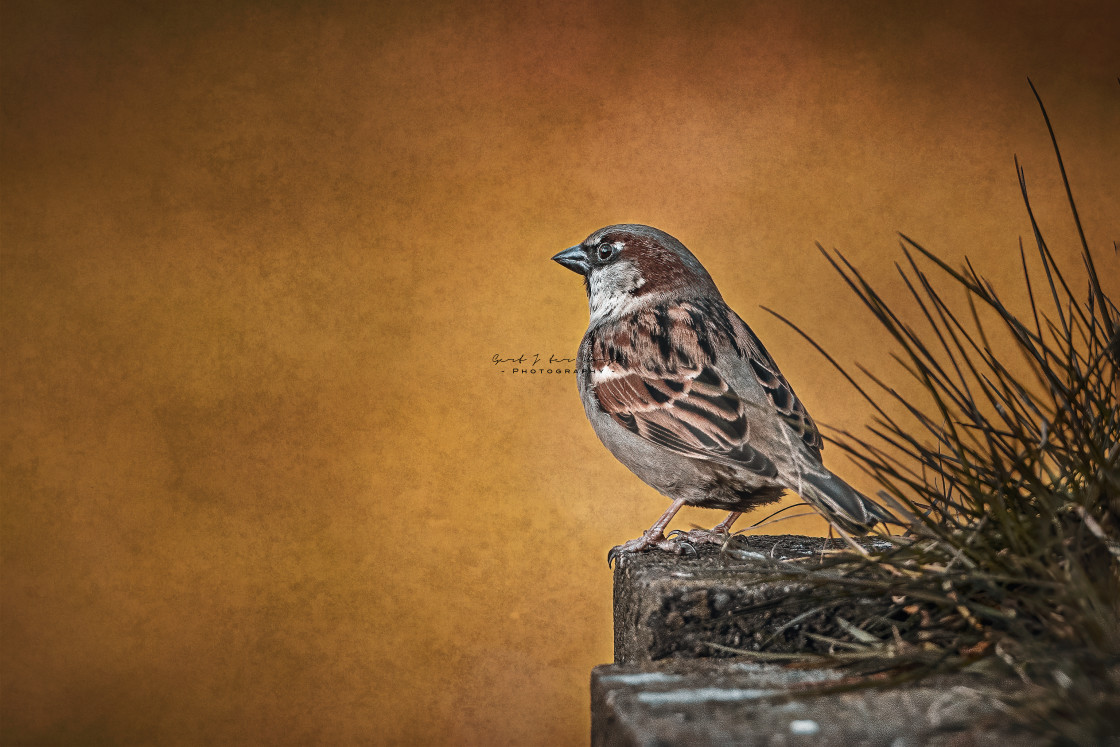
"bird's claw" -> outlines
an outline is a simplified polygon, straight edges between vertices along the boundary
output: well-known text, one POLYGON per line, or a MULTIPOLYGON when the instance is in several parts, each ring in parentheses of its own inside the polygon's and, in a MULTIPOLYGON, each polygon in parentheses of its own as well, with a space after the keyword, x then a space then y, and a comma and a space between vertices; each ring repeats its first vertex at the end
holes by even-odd
POLYGON ((709 544, 723 547, 731 535, 729 533, 711 530, 696 529, 689 531, 678 530, 671 531, 667 536, 669 538, 676 538, 677 541, 703 545, 703 544, 709 544))
POLYGON ((693 557, 698 557, 698 551, 692 542, 674 538, 680 532, 674 531, 667 537, 661 534, 656 535, 644 534, 640 537, 613 548, 608 552, 608 567, 613 567, 614 563, 622 557, 623 553, 642 552, 654 547, 678 555, 684 554, 693 557))

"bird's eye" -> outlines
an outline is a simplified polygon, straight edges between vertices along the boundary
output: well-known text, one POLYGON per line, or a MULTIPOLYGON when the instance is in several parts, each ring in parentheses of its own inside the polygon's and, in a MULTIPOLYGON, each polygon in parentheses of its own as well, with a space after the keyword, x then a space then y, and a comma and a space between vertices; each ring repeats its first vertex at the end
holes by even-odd
POLYGON ((615 254, 616 249, 612 244, 606 243, 599 244, 597 251, 597 256, 600 261, 607 261, 615 254))

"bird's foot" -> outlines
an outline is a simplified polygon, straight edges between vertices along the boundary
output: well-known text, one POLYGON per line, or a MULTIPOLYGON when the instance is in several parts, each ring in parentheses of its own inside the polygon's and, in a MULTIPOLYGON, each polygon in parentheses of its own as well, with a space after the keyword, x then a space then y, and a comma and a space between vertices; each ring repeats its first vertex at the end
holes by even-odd
POLYGON ((631 553, 640 552, 655 548, 678 555, 683 554, 697 555, 696 549, 689 541, 675 538, 668 538, 660 531, 655 532, 647 531, 642 536, 624 543, 611 549, 608 554, 608 567, 612 566, 615 561, 620 558, 623 553, 631 553))
POLYGON ((712 530, 696 529, 688 531, 674 530, 667 535, 669 539, 681 541, 694 545, 701 545, 708 544, 723 547, 732 535, 727 531, 722 531, 717 528, 712 530))

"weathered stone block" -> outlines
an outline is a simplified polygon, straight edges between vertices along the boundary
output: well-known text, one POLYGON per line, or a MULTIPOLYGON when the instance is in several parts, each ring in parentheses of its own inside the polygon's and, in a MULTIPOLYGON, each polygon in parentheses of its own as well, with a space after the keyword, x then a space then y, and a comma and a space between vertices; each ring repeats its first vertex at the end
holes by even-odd
POLYGON ((963 678, 931 680, 920 685, 884 690, 861 690, 808 697, 803 688, 815 683, 837 683, 843 675, 833 670, 799 670, 770 665, 711 660, 677 660, 652 668, 605 665, 592 670, 592 747, 622 747, 748 745, 858 745, 902 747, 913 745, 938 745, 958 747, 993 744, 1028 745, 1039 743, 1028 734, 1007 731, 1001 712, 982 688, 963 678))
MULTIPOLYGON (((614 647, 616 664, 638 665, 668 658, 691 658, 729 655, 710 644, 755 650, 784 623, 809 610, 789 608, 778 604, 790 593, 793 583, 761 581, 763 574, 773 574, 772 560, 810 556, 840 545, 840 541, 790 535, 736 537, 739 558, 731 558, 712 545, 700 546, 698 556, 674 555, 660 551, 623 555, 614 570, 614 647)), ((832 609, 806 617, 769 644, 769 650, 806 650, 809 644, 805 634, 838 610, 832 609)))
POLYGON ((810 596, 796 600, 790 598, 796 582, 766 580, 774 575, 777 560, 803 559, 839 546, 839 541, 795 536, 736 537, 735 554, 721 554, 717 547, 703 546, 697 556, 675 556, 660 551, 623 556, 614 571, 615 664, 596 667, 591 676, 593 746, 712 745, 952 745, 956 747, 993 744, 1028 745, 1050 743, 1011 726, 1005 705, 996 700, 1023 686, 1018 680, 997 682, 966 673, 926 678, 909 684, 879 689, 857 673, 752 662, 749 656, 729 658, 745 651, 821 652, 851 631, 848 621, 862 619, 855 607, 879 601, 858 597, 810 596))

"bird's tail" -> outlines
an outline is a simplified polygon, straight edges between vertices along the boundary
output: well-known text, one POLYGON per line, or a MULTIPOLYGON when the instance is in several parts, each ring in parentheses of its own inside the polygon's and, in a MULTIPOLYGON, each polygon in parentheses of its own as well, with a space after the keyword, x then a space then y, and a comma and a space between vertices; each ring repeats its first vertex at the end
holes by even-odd
POLYGON ((817 509, 828 520, 849 534, 860 536, 864 535, 879 522, 901 525, 900 521, 886 509, 861 494, 835 475, 826 471, 824 472, 807 472, 802 474, 801 496, 817 509))

